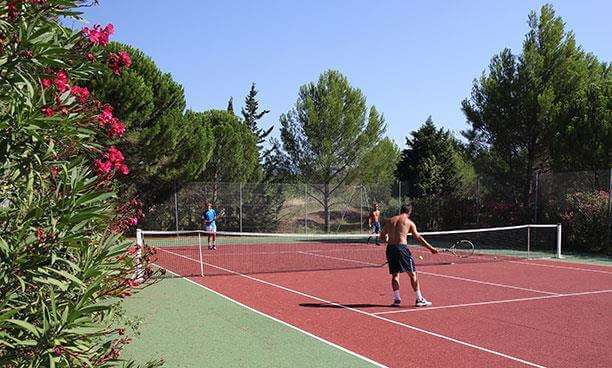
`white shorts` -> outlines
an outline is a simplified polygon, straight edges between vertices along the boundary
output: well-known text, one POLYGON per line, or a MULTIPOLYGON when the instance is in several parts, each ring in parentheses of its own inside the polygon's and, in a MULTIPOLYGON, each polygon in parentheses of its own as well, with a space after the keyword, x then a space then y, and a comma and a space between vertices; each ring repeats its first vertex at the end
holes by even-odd
POLYGON ((208 225, 205 225, 205 231, 211 232, 215 232, 217 231, 216 224, 214 223, 212 223, 208 225))

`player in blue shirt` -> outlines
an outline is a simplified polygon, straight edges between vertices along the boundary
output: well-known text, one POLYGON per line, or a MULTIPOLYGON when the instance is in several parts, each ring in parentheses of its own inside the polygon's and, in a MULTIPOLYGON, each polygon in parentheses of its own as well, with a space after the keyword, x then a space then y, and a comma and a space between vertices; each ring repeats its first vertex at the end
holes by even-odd
POLYGON ((204 224, 204 229, 208 235, 208 250, 216 250, 215 239, 216 241, 216 225, 217 213, 213 208, 211 202, 207 202, 207 209, 202 215, 202 221, 204 224), (212 243, 210 242, 212 238, 212 243))

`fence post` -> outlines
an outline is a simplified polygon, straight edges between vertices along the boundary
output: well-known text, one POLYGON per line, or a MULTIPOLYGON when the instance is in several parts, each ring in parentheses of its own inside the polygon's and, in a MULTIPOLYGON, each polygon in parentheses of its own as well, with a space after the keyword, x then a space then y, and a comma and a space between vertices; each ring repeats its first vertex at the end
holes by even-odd
POLYGON ((609 180, 608 201, 608 230, 607 245, 611 244, 612 240, 612 167, 610 167, 609 170, 609 180))
POLYGON ((557 227, 557 258, 563 258, 562 255, 562 249, 561 251, 562 245, 562 228, 561 224, 558 224, 557 227))
POLYGON ((399 205, 398 209, 398 213, 399 215, 401 210, 402 204, 402 202, 401 181, 398 180, 398 205, 399 205))
POLYGON ((304 185, 304 224, 305 232, 307 235, 308 231, 308 190, 306 182, 304 185))
POLYGON ((360 185, 360 232, 363 232, 363 185, 360 185))
POLYGON ((476 175, 476 207, 477 205, 476 212, 476 225, 479 226, 480 224, 481 203, 480 192, 480 177, 476 175))
POLYGON ((243 185, 241 182, 239 185, 239 231, 242 232, 243 232, 243 185))
POLYGON ((540 171, 536 169, 535 173, 534 194, 534 217, 533 224, 537 224, 539 220, 538 217, 538 208, 539 202, 538 204, 539 198, 539 183, 540 171))
POLYGON ((175 203, 175 230, 178 231, 179 231, 179 227, 178 210, 178 204, 177 193, 176 182, 173 182, 174 201, 175 203))

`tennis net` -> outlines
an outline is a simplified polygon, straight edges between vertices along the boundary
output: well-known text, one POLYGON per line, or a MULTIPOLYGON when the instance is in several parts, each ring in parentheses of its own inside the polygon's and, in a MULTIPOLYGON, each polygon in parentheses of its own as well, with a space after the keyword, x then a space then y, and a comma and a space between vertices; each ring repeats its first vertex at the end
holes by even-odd
MULTIPOLYGON (((137 241, 139 245, 146 245, 155 250, 154 263, 178 276, 244 274, 377 267, 386 267, 385 246, 377 246, 375 235, 363 234, 293 234, 216 232, 216 251, 208 248, 210 233, 198 230, 190 231, 157 231, 137 230, 137 241)), ((475 253, 467 258, 460 258, 447 251, 433 255, 426 249, 417 245, 413 237, 409 236, 408 243, 417 264, 421 266, 460 263, 492 262, 516 259, 553 257, 561 255, 560 225, 523 225, 509 227, 429 232, 421 233, 428 242, 441 250, 447 249, 459 240, 468 240, 475 245, 475 253)))

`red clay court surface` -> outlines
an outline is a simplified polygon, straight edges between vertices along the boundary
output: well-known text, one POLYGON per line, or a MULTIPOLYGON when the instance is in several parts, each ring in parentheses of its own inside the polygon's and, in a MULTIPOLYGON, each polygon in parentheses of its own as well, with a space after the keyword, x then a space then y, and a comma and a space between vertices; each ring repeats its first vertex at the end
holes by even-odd
MULTIPOLYGON (((545 260, 523 260, 488 263, 423 266, 418 269, 423 293, 434 305, 428 308, 413 308, 414 298, 407 276, 402 275, 402 295, 405 307, 390 307, 391 293, 387 268, 368 268, 341 270, 194 277, 190 280, 240 303, 339 346, 379 366, 402 367, 612 367, 612 267, 545 260)), ((183 261, 198 263, 199 259, 188 255, 166 255, 171 263, 183 261)))

